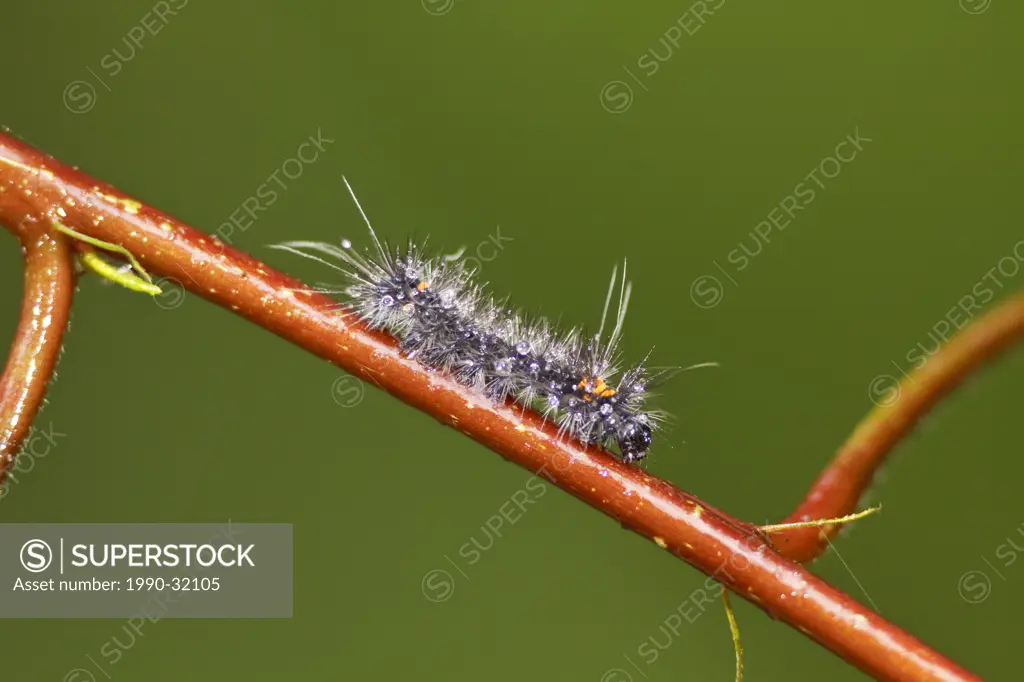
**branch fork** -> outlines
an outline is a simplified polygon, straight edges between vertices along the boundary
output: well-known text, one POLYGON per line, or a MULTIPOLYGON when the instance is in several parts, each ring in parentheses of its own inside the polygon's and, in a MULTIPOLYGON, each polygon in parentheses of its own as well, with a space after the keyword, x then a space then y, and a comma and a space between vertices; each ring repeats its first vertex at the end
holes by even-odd
POLYGON ((508 405, 478 405, 465 387, 404 357, 389 337, 361 326, 353 316, 338 315, 337 303, 255 259, 0 132, 0 220, 21 242, 25 259, 25 301, 9 360, 0 379, 0 461, 9 466, 39 407, 58 354, 71 303, 75 276, 73 240, 137 258, 136 276, 147 272, 181 281, 185 288, 384 390, 549 481, 725 585, 730 590, 824 646, 878 680, 966 682, 980 679, 823 581, 801 566, 819 556, 849 515, 855 515, 860 498, 886 456, 924 414, 974 370, 1024 336, 1024 296, 1013 297, 972 323, 900 386, 901 399, 868 415, 858 426, 797 507, 781 524, 760 527, 734 518, 690 494, 597 448, 559 440, 557 430, 535 413, 508 405))

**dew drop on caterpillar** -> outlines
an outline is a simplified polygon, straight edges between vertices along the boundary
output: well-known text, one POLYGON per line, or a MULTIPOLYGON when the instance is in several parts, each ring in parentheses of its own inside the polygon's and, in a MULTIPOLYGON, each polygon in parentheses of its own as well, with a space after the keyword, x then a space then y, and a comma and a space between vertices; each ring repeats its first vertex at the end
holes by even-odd
POLYGON ((411 241, 403 248, 393 247, 378 237, 347 180, 342 178, 369 231, 373 247, 360 252, 345 238, 337 245, 322 242, 294 241, 271 246, 316 261, 343 273, 348 283, 342 287, 320 287, 318 292, 340 296, 370 328, 385 330, 397 339, 404 353, 430 367, 446 373, 498 403, 510 398, 521 406, 535 408, 559 427, 559 437, 572 437, 584 443, 615 447, 625 462, 636 463, 646 456, 654 434, 661 426, 666 414, 645 408, 651 386, 668 378, 677 368, 651 371, 644 360, 621 370, 619 346, 631 292, 624 260, 621 277, 614 267, 598 332, 588 336, 580 327, 564 331, 553 328, 545 318, 533 318, 491 295, 459 256, 430 256, 422 246, 411 241), (604 337, 609 310, 617 290, 617 309, 611 331, 604 337))

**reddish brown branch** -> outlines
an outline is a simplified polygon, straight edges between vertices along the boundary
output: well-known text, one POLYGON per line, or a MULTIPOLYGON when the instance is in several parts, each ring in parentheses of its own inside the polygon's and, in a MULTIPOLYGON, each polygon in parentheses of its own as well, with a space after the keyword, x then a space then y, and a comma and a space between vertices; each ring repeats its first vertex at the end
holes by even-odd
MULTIPOLYGON (((189 290, 248 319, 459 430, 513 462, 535 472, 721 582, 774 617, 788 623, 877 679, 906 682, 925 680, 963 681, 979 679, 768 547, 754 528, 637 468, 625 465, 604 451, 563 442, 535 414, 482 403, 462 386, 400 355, 391 340, 339 315, 333 302, 263 264, 32 149, 0 134, 0 184, 36 183, 31 203, 35 213, 64 208, 68 225, 90 236, 127 247, 152 272, 180 280, 189 290)), ((20 214, 0 204, 0 220, 15 222, 20 214)))
POLYGON ((31 196, 0 179, 0 215, 21 243, 24 259, 24 292, 22 309, 8 360, 0 379, 0 480, 18 452, 35 416, 40 408, 58 357, 70 309, 74 287, 74 269, 66 241, 58 234, 52 234, 31 196))
MULTIPOLYGON (((912 430, 920 418, 980 366, 1024 338, 1024 294, 1009 299, 975 321, 958 334, 944 347, 900 382, 892 396, 892 402, 879 406, 860 422, 829 465, 816 480, 805 498, 783 522, 793 522, 841 517, 854 511, 877 470, 897 443, 912 430)), ((805 564, 824 552, 831 537, 841 530, 842 526, 831 525, 823 528, 804 528, 773 534, 771 538, 782 554, 805 564)))

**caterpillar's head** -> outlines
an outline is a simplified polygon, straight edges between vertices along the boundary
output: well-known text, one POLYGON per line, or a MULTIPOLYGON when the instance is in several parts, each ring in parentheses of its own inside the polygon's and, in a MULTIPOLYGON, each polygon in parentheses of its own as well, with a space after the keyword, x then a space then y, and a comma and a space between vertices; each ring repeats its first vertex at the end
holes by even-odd
POLYGON ((617 431, 616 436, 616 441, 624 461, 628 463, 634 463, 644 458, 652 441, 652 429, 646 424, 635 418, 624 421, 617 431))

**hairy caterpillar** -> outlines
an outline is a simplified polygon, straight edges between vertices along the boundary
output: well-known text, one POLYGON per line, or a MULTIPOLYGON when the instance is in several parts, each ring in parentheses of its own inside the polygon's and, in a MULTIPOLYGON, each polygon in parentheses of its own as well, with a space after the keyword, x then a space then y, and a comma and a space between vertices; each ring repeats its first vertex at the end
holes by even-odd
POLYGON ((651 373, 644 360, 620 372, 618 347, 631 292, 624 260, 621 281, 614 267, 598 332, 590 337, 577 327, 564 333, 552 328, 545 318, 533 318, 508 306, 508 300, 495 300, 459 258, 461 254, 429 257, 423 246, 410 241, 404 249, 394 248, 379 239, 347 180, 342 178, 372 237, 374 251, 357 252, 346 238, 339 246, 323 242, 293 241, 272 246, 322 263, 345 274, 349 284, 343 287, 320 287, 319 292, 346 297, 349 305, 369 327, 385 330, 397 338, 404 353, 426 365, 444 372, 497 402, 511 398, 524 407, 534 407, 559 426, 559 437, 569 436, 588 444, 615 445, 624 461, 634 463, 644 458, 665 414, 644 408, 650 386, 674 373, 675 367, 651 373), (603 339, 609 306, 618 287, 618 307, 612 331, 603 339))

